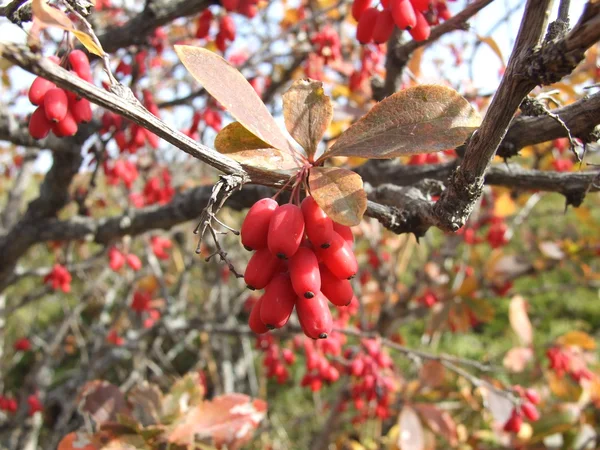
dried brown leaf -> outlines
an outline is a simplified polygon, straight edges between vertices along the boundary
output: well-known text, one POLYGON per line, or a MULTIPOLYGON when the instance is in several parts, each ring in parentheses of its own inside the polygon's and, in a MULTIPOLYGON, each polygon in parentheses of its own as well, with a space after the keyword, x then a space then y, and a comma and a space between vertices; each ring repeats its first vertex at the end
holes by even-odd
POLYGON ((132 413, 135 419, 139 421, 144 426, 154 425, 160 423, 160 419, 162 411, 163 394, 157 386, 144 381, 144 382, 136 386, 128 393, 127 397, 132 407, 132 413))
POLYGON ((311 169, 309 177, 309 185, 311 193, 317 203, 332 220, 343 225, 352 226, 359 224, 366 209, 367 201, 366 193, 363 189, 363 182, 361 177, 354 172, 349 170, 335 167, 316 167, 311 169))
POLYGON ((324 94, 322 82, 307 79, 295 81, 288 91, 283 96, 283 111, 286 128, 291 135, 305 150, 309 160, 312 160, 318 145, 330 124, 333 117, 333 108, 330 97, 324 94))
POLYGON ((457 92, 450 88, 437 85, 422 85, 398 92, 378 103, 364 116, 344 132, 330 149, 319 160, 334 156, 353 156, 365 158, 380 159, 390 158, 406 155, 441 151, 462 144, 481 123, 481 118, 471 105, 457 92))
POLYGON ((256 92, 241 73, 220 56, 204 48, 182 45, 175 45, 175 50, 181 61, 195 79, 217 100, 228 110, 230 114, 246 128, 251 133, 274 148, 293 155, 297 153, 283 134, 277 124, 256 92))
POLYGON ((126 414, 129 409, 125 397, 118 387, 106 381, 100 380, 94 380, 85 384, 80 393, 78 399, 79 408, 80 412, 89 414, 94 420, 99 425, 109 422, 114 422, 117 418, 117 414, 126 414))
POLYGON ((430 404, 416 404, 412 406, 421 417, 429 428, 436 434, 442 437, 453 447, 458 445, 458 439, 456 423, 450 414, 446 411, 439 409, 436 405, 430 404))

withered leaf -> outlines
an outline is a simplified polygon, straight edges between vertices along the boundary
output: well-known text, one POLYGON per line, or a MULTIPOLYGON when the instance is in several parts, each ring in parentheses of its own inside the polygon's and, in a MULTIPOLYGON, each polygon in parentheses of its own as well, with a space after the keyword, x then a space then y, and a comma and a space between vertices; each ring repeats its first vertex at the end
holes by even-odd
POLYGON ((399 433, 397 445, 400 450, 425 450, 425 441, 424 432, 421 421, 413 408, 407 405, 405 405, 402 409, 398 419, 399 433))
POLYGON ((353 171, 336 167, 316 167, 311 169, 309 177, 309 185, 311 193, 317 203, 332 220, 346 226, 353 226, 359 224, 366 209, 367 203, 367 197, 363 187, 363 182, 361 177, 353 171))
POLYGON ((85 384, 80 393, 78 399, 79 409, 81 413, 88 413, 94 420, 99 425, 109 422, 114 422, 117 418, 117 414, 126 414, 129 410, 125 397, 118 387, 106 381, 100 380, 94 380, 85 384))
POLYGON ((378 103, 365 115, 343 133, 329 150, 319 160, 334 156, 353 156, 365 158, 382 159, 421 153, 437 152, 463 144, 467 137, 481 124, 481 118, 471 105, 456 91, 448 87, 436 85, 422 85, 398 92, 378 103))
POLYGON ((283 113, 286 127, 291 136, 304 148, 310 161, 315 154, 319 143, 331 122, 333 115, 333 108, 330 97, 324 94, 322 82, 309 79, 302 79, 294 82, 290 88, 283 96, 283 113))
POLYGON ((291 154, 297 153, 284 135, 260 98, 244 76, 224 59, 218 55, 204 48, 182 45, 175 45, 175 50, 183 64, 197 81, 218 101, 227 109, 232 116, 254 135, 272 147, 291 154))

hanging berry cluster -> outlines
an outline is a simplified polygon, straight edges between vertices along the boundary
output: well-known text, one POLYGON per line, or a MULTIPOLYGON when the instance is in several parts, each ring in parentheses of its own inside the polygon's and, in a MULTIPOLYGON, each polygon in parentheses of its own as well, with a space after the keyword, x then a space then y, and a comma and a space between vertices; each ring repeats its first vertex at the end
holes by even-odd
MULTIPOLYGON (((58 137, 72 136, 76 134, 79 123, 86 123, 92 120, 92 112, 90 102, 86 99, 80 98, 74 93, 57 87, 54 83, 41 77, 37 77, 30 87, 28 95, 30 102, 38 107, 31 116, 29 123, 29 133, 35 139, 44 139, 51 131, 58 137)), ((68 61, 74 73, 85 81, 92 82, 92 77, 90 64, 86 54, 80 50, 73 50, 68 57, 68 61)), ((55 63, 59 61, 52 58, 55 63)))
POLYGON ((302 201, 301 206, 291 203, 280 206, 274 199, 268 198, 260 200, 253 205, 244 221, 241 231, 242 244, 249 250, 255 251, 246 268, 244 279, 250 289, 265 289, 263 296, 254 304, 250 315, 249 324, 252 330, 259 334, 264 333, 271 329, 284 327, 295 307, 302 328, 307 337, 324 340, 332 331, 333 321, 327 300, 337 306, 347 306, 354 296, 350 280, 356 273, 358 266, 353 250, 353 235, 350 228, 333 222, 310 195, 302 201))
POLYGON ((408 30, 415 41, 423 41, 429 38, 430 32, 430 26, 438 23, 440 19, 448 20, 451 15, 444 0, 381 0, 381 10, 371 6, 372 0, 354 0, 352 7, 352 15, 358 22, 356 37, 361 44, 372 42, 379 44, 388 41, 392 34, 395 26, 402 30, 408 30))

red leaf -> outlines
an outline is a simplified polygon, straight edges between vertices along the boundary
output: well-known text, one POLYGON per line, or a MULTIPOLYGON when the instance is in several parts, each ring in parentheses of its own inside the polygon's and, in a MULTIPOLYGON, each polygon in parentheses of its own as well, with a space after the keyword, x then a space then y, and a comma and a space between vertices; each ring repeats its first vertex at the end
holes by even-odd
POLYGON ((267 405, 263 400, 254 399, 242 394, 228 394, 214 398, 212 401, 206 401, 192 409, 182 418, 174 424, 168 437, 169 441, 180 445, 189 445, 196 439, 202 439, 211 438, 217 447, 226 446, 230 450, 238 449, 251 439, 253 432, 265 416, 267 405))

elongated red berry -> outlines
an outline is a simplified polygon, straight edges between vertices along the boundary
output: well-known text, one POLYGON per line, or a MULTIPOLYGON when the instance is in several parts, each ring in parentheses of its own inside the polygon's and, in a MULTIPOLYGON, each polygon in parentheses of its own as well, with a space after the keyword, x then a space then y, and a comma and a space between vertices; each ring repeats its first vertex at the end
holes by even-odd
POLYGON ((334 275, 324 264, 320 264, 321 286, 321 292, 330 302, 337 306, 347 306, 352 301, 353 295, 353 289, 350 281, 346 279, 340 279, 334 275))
POLYGON ((28 97, 30 101, 33 105, 42 105, 45 94, 50 90, 56 88, 56 85, 52 82, 41 77, 36 77, 31 85, 28 93, 28 97))
POLYGON ((279 207, 274 212, 269 225, 268 234, 268 247, 272 254, 281 259, 286 259, 292 257, 298 249, 303 238, 305 227, 304 219, 300 207, 290 203, 279 207))
POLYGON ((418 11, 423 12, 428 10, 430 5, 430 0, 410 0, 415 10, 418 11))
POLYGON ((322 252, 322 259, 324 263, 334 276, 341 279, 349 279, 353 277, 358 270, 358 266, 357 261, 352 249, 348 243, 344 241, 343 245, 332 251, 328 251, 326 250, 322 252))
POLYGON ((411 35, 415 41, 423 41, 428 39, 430 35, 431 28, 425 17, 422 13, 417 11, 416 14, 416 23, 414 27, 410 31, 411 35))
POLYGON ((78 127, 76 122, 72 114, 68 111, 64 119, 59 122, 52 125, 52 130, 54 134, 58 137, 64 137, 76 135, 78 127))
POLYGON ((239 0, 222 0, 221 3, 226 10, 229 11, 234 11, 238 10, 239 0))
POLYGON ((69 102, 69 109, 77 123, 89 123, 92 119, 92 111, 90 102, 86 99, 82 99, 74 102, 69 102))
POLYGON ((352 231, 350 227, 334 222, 333 225, 334 231, 337 233, 352 247, 354 243, 354 236, 352 231))
POLYGON ((72 69, 76 72, 79 77, 89 82, 92 82, 92 77, 90 64, 89 60, 87 56, 83 51, 79 50, 74 50, 69 53, 68 59, 72 69))
POLYGON ((305 223, 305 230, 308 237, 312 244, 321 248, 328 248, 331 244, 334 229, 332 219, 328 217, 321 207, 317 203, 313 197, 309 196, 302 201, 301 208, 305 223))
POLYGON ((296 302, 296 307, 297 313, 302 329, 307 336, 313 339, 326 339, 332 330, 333 322, 330 310, 326 299, 320 291, 314 298, 310 299, 299 297, 296 302))
POLYGON ((270 198, 265 198, 256 202, 250 209, 242 225, 241 232, 241 237, 242 243, 247 250, 256 250, 267 247, 267 241, 269 225, 274 212, 278 205, 276 201, 270 198))
POLYGON ((260 317, 260 313, 262 302, 262 297, 260 297, 253 306, 249 318, 249 326, 251 330, 255 333, 260 334, 267 333, 268 329, 265 324, 261 321, 260 317))
POLYGON ((224 15, 221 19, 219 23, 219 30, 225 39, 231 41, 235 40, 236 32, 236 28, 235 23, 232 17, 228 15, 224 15))
POLYGON ((314 251, 306 247, 301 246, 290 260, 289 265, 290 275, 294 291, 300 297, 311 299, 321 290, 321 279, 318 261, 314 251))
POLYGON ((252 290, 265 288, 272 279, 280 264, 280 260, 273 256, 267 247, 256 251, 250 260, 244 274, 244 280, 247 286, 252 290))
POLYGON ((409 30, 416 26, 417 22, 416 13, 414 8, 409 0, 391 0, 391 9, 393 18, 395 23, 400 29, 405 30, 409 30))
POLYGON ((520 430, 523 422, 523 418, 520 411, 513 409, 511 415, 503 427, 504 431, 518 433, 520 430))
POLYGON ((271 281, 267 286, 263 296, 263 300, 260 311, 260 319, 270 329, 283 327, 287 322, 293 311, 296 300, 296 295, 293 289, 289 274, 280 273, 275 275, 271 281))
POLYGON ((208 9, 205 9, 198 18, 197 25, 196 33, 195 37, 198 39, 203 39, 208 37, 213 16, 212 12, 208 9))
POLYGON ((48 90, 44 97, 44 108, 47 118, 52 122, 59 122, 65 118, 68 110, 68 98, 66 93, 63 89, 57 88, 48 90))
POLYGON ((45 112, 43 106, 39 106, 33 113, 30 118, 29 125, 29 132, 31 136, 35 139, 42 139, 46 137, 49 133, 52 127, 52 123, 46 118, 45 112))
POLYGON ((357 21, 359 21, 363 13, 370 7, 371 1, 372 0, 354 0, 353 4, 352 5, 352 14, 353 18, 357 21))
POLYGON ((376 8, 367 8, 362 14, 359 21, 357 26, 356 37, 360 44, 365 44, 369 43, 372 39, 375 26, 379 12, 376 8))
POLYGON ((524 394, 527 399, 534 405, 538 405, 541 401, 540 395, 538 393, 535 389, 530 388, 525 390, 524 394))
POLYGON ((528 420, 532 422, 536 422, 540 418, 540 414, 538 410, 535 405, 529 402, 524 402, 521 406, 521 410, 524 415, 528 420))
POLYGON ((379 12, 373 33, 373 39, 376 44, 384 43, 388 41, 392 35, 395 25, 394 20, 392 14, 390 10, 385 9, 379 12))

